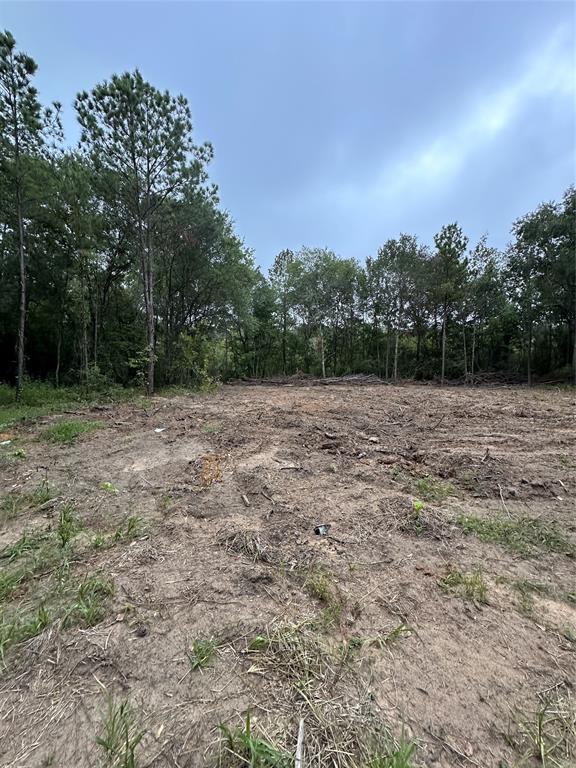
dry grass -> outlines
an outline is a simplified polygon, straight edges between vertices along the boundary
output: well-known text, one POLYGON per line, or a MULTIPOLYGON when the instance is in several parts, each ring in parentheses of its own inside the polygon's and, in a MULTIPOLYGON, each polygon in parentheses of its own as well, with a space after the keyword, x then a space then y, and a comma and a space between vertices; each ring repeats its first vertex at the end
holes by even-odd
POLYGON ((253 530, 241 530, 228 533, 224 532, 219 537, 219 543, 229 551, 243 554, 253 562, 259 562, 270 563, 274 562, 274 557, 269 545, 264 542, 258 532, 253 530))
MULTIPOLYGON (((333 768, 359 768, 366 765, 392 766, 396 763, 384 762, 401 748, 376 711, 367 680, 361 671, 356 650, 353 645, 320 633, 314 621, 298 624, 280 624, 270 626, 265 633, 255 637, 248 643, 244 652, 250 662, 248 672, 265 675, 272 681, 277 692, 275 699, 283 710, 284 732, 274 734, 273 742, 281 749, 292 748, 299 718, 304 718, 306 730, 305 747, 307 765, 326 766, 333 768)), ((407 762, 398 765, 411 765, 407 762)))
POLYGON ((510 737, 510 741, 521 756, 519 766, 533 765, 534 761, 543 768, 568 768, 576 764, 576 701, 569 685, 562 684, 538 695, 538 706, 532 713, 519 715, 515 734, 510 737))

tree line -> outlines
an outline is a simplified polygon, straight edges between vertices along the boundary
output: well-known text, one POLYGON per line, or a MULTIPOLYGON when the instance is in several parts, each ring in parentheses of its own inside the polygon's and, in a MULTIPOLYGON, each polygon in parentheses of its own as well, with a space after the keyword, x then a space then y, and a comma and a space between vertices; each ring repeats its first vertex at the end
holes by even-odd
POLYGON ((515 377, 519 380, 566 379, 576 374, 576 191, 568 188, 559 202, 545 203, 513 224, 510 245, 502 252, 490 246, 486 236, 473 245, 456 222, 441 227, 430 245, 407 233, 385 241, 376 254, 362 261, 342 258, 327 248, 286 249, 277 254, 267 276, 255 265, 252 252, 235 233, 231 216, 222 209, 207 169, 214 154, 210 143, 195 144, 188 100, 154 88, 138 71, 114 76, 77 96, 74 107, 81 134, 77 147, 66 147, 61 124, 61 104, 42 105, 33 83, 37 67, 32 58, 19 50, 10 31, 0 37, 0 379, 14 383, 19 396, 27 376, 52 381, 56 386, 79 383, 98 389, 112 383, 145 384, 149 392, 165 384, 206 385, 218 379, 309 372, 324 376, 363 371, 394 379, 404 378, 475 381, 487 372, 515 377))

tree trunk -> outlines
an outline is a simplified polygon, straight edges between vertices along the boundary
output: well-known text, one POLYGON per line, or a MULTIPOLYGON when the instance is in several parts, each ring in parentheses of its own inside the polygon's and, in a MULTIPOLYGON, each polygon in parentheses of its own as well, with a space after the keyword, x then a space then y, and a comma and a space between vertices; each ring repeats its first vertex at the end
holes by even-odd
POLYGON ((24 241, 24 232, 20 180, 17 178, 16 190, 18 229, 19 258, 20 274, 20 307, 17 346, 17 375, 16 400, 20 401, 22 393, 24 380, 25 344, 26 308, 26 259, 24 241))
POLYGON ((286 308, 287 307, 283 306, 283 314, 282 337, 282 355, 283 375, 286 375, 287 371, 286 347, 287 325, 287 315, 286 308))
POLYGON ((476 324, 474 324, 473 327, 472 341, 471 356, 471 380, 473 384, 474 382, 475 358, 476 338, 476 324))
POLYGON ((58 329, 57 344, 56 358, 55 377, 55 387, 58 388, 60 383, 59 380, 59 376, 61 361, 61 354, 62 332, 61 322, 58 329))
POLYGON ((143 223, 139 221, 141 253, 141 264, 143 283, 143 289, 146 315, 148 363, 147 368, 147 394, 151 396, 154 392, 155 360, 155 332, 154 299, 153 269, 151 243, 150 223, 148 219, 146 223, 146 233, 144 233, 143 223))
POLYGON ((527 383, 529 387, 532 385, 532 322, 529 325, 528 337, 527 358, 527 383))
POLYGON ((394 381, 397 381, 398 375, 398 359, 399 337, 399 328, 397 327, 395 331, 395 341, 394 354, 393 375, 394 381))
POLYGON ((324 336, 323 330, 323 326, 320 324, 320 331, 321 353, 321 362, 322 378, 326 378, 325 359, 324 336))
POLYGON ((389 369, 390 347, 390 333, 391 329, 389 324, 387 327, 386 340, 386 346, 385 369, 385 379, 389 381, 389 369))
POLYGON ((464 375, 467 382, 468 379, 468 367, 467 354, 466 331, 466 327, 464 324, 463 329, 463 351, 464 371, 464 375))
POLYGON ((574 327, 573 350, 572 355, 573 377, 573 382, 576 386, 576 319, 575 317, 574 327))
POLYGON ((447 318, 447 314, 445 311, 443 315, 442 332, 441 361, 441 384, 444 385, 445 381, 445 364, 446 352, 447 318))

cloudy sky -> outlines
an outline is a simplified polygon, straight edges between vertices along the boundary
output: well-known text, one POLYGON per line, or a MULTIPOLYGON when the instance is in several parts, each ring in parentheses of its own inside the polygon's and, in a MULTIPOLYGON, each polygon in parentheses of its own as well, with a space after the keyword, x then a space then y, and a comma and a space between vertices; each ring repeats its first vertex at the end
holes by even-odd
POLYGON ((117 72, 138 68, 155 86, 188 96, 193 111, 196 141, 212 140, 216 155, 210 175, 220 186, 222 203, 234 217, 239 232, 265 268, 282 247, 327 246, 346 257, 366 258, 387 238, 403 231, 416 234, 427 243, 443 224, 458 220, 473 241, 486 231, 492 244, 503 248, 508 240, 511 221, 545 200, 558 199, 575 178, 576 6, 571 2, 509 2, 461 0, 457 2, 209 2, 8 2, 0 4, 0 25, 12 31, 20 48, 33 55, 39 66, 37 83, 42 99, 63 101, 66 133, 71 143, 78 138, 72 104, 76 93, 117 72))

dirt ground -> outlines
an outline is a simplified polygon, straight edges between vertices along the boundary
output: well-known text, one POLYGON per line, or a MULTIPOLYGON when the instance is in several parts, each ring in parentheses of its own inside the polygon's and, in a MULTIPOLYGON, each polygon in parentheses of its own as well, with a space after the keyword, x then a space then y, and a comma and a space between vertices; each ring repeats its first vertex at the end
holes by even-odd
MULTIPOLYGON (((158 398, 47 417, 11 430, 23 455, 0 468, 0 494, 30 494, 41 482, 56 490, 57 498, 5 518, 0 529, 0 551, 14 544, 25 531, 53 528, 62 504, 72 504, 83 529, 73 541, 68 568, 79 574, 102 574, 115 584, 103 617, 93 626, 49 624, 38 635, 7 649, 0 678, 0 766, 99 766, 104 754, 96 742, 110 701, 129 700, 144 735, 135 752, 140 766, 247 765, 219 748, 219 723, 241 728, 247 711, 261 737, 294 755, 299 718, 305 718, 304 766, 539 766, 530 725, 550 700, 569 708, 549 728, 563 727, 563 743, 544 765, 576 765, 576 747, 569 712, 576 694, 576 396, 574 390, 442 389, 423 386, 226 387, 216 394, 158 398), (49 425, 72 419, 98 419, 103 426, 66 445, 38 439, 49 425), (384 732, 391 743, 415 741, 412 763, 368 762, 369 744, 384 732), (201 639, 214 640, 215 656, 202 668, 194 669, 187 651, 201 639), (134 533, 94 545, 94 536, 111 536, 133 517, 139 518, 134 533), (321 524, 329 526, 326 536, 314 532, 321 524)), ((47 575, 40 573, 13 593, 5 611, 26 607, 47 575)))

